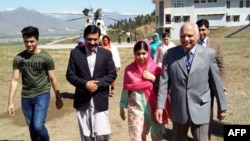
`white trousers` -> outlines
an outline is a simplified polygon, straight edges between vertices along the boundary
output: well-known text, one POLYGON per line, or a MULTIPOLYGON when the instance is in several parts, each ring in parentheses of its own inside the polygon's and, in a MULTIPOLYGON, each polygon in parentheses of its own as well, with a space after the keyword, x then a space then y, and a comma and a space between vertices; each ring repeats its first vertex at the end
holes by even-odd
POLYGON ((77 117, 79 125, 80 133, 82 141, 86 141, 85 140, 84 138, 89 137, 95 137, 103 135, 109 135, 111 132, 110 124, 108 115, 108 111, 99 112, 95 110, 93 100, 92 98, 90 102, 90 107, 85 111, 83 111, 77 110, 77 117))

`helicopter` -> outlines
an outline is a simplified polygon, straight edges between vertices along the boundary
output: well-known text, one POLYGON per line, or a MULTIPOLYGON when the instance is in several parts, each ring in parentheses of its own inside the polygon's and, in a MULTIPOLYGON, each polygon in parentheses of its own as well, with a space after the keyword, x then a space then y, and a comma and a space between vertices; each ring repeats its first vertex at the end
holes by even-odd
MULTIPOLYGON (((87 27, 89 25, 95 25, 99 27, 101 31, 101 36, 103 36, 107 34, 107 27, 105 25, 104 20, 101 19, 102 16, 105 16, 101 14, 102 9, 100 8, 99 8, 94 12, 93 13, 93 8, 84 8, 86 9, 82 10, 82 13, 84 17, 76 18, 68 20, 68 21, 72 21, 84 18, 85 27, 87 27)), ((112 18, 106 17, 107 18, 108 18, 112 20, 119 21, 117 20, 112 18)))
MULTIPOLYGON (((107 35, 107 31, 110 30, 105 24, 103 18, 113 21, 118 22, 123 22, 120 19, 112 17, 110 14, 102 14, 102 8, 98 8, 94 11, 95 10, 91 7, 87 8, 85 8, 80 12, 82 13, 57 13, 59 12, 53 13, 47 13, 45 14, 49 14, 72 15, 82 15, 79 17, 74 18, 65 20, 68 21, 72 21, 79 20, 83 20, 84 25, 83 26, 84 29, 83 30, 89 25, 95 25, 99 27, 101 31, 100 40, 105 35, 107 35)), ((133 17, 138 16, 135 14, 122 14, 122 16, 133 17)), ((64 28, 68 31, 76 31, 78 30, 74 29, 64 28)), ((80 36, 82 36, 81 33, 80 36)), ((116 15, 115 13, 114 15, 116 15)))

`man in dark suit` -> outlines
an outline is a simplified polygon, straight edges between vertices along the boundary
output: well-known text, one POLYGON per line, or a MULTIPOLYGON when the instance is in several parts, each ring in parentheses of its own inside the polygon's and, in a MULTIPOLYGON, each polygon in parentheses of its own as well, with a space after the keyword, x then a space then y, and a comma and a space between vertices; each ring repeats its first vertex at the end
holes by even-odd
POLYGON ((195 141, 208 141, 208 129, 210 120, 211 102, 211 93, 212 91, 217 99, 218 109, 218 113, 217 118, 222 121, 225 117, 227 108, 226 101, 219 73, 219 70, 215 60, 216 55, 214 50, 197 44, 199 37, 199 33, 197 25, 191 22, 185 22, 180 29, 180 39, 181 45, 168 50, 164 57, 163 64, 163 70, 160 79, 157 106, 157 110, 155 114, 157 120, 160 124, 162 120, 163 111, 166 107, 167 92, 170 88, 172 92, 171 97, 171 118, 173 122, 173 141, 186 141, 189 126, 191 126, 191 131, 195 141))
POLYGON ((111 52, 105 49, 98 46, 99 38, 101 34, 100 29, 94 25, 90 25, 85 28, 84 33, 85 43, 85 47, 76 48, 71 51, 67 70, 66 75, 67 80, 75 87, 74 107, 77 112, 77 116, 80 130, 81 140, 84 141, 109 141, 109 135, 111 132, 109 120, 108 115, 108 108, 109 86, 117 77, 116 69, 113 61, 111 52))
MULTIPOLYGON (((198 25, 200 37, 199 36, 198 44, 202 45, 206 47, 210 47, 214 49, 216 53, 216 60, 219 68, 220 74, 222 81, 224 91, 226 94, 226 76, 225 65, 224 61, 222 48, 220 43, 216 40, 212 38, 208 37, 209 31, 210 33, 209 21, 206 19, 201 19, 196 22, 197 26, 198 25)), ((214 99, 214 95, 212 92, 212 96, 211 113, 211 119, 209 127, 209 140, 211 140, 211 134, 213 126, 213 111, 214 99)))

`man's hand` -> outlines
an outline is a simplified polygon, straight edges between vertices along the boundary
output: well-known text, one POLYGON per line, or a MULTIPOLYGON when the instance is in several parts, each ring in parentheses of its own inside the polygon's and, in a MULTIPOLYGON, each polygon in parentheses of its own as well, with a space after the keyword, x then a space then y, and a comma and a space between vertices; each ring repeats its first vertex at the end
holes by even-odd
POLYGON ((225 87, 223 87, 224 93, 225 94, 229 94, 227 92, 227 88, 225 87))
POLYGON ((64 105, 61 97, 59 96, 60 95, 56 96, 56 107, 57 109, 61 109, 63 106, 64 105))
POLYGON ((163 109, 157 109, 155 113, 155 117, 158 123, 162 124, 163 122, 162 118, 163 114, 163 109))
POLYGON ((13 117, 14 115, 15 117, 14 108, 14 104, 9 104, 8 109, 8 114, 13 117))
POLYGON ((91 93, 95 92, 98 88, 98 87, 97 83, 100 81, 95 80, 91 80, 87 82, 86 85, 87 90, 91 92, 91 93))
POLYGON ((226 112, 224 111, 218 111, 217 113, 217 117, 219 121, 224 120, 226 116, 226 112))

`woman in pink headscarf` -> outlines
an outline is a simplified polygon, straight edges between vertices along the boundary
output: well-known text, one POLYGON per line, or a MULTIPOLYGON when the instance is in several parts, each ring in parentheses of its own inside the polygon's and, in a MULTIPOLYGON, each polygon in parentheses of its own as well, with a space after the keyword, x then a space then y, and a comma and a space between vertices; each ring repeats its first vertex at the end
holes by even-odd
MULTIPOLYGON (((130 139, 132 141, 157 141, 161 139, 165 129, 163 124, 159 124, 155 119, 154 113, 156 109, 157 91, 157 85, 159 77, 161 72, 161 68, 151 59, 150 54, 150 46, 146 40, 138 40, 135 44, 133 49, 135 60, 125 68, 123 89, 120 102, 120 115, 123 121, 126 119, 124 108, 128 108, 128 123, 130 139)), ((164 118, 166 123, 167 121, 167 111, 164 118)))
MULTIPOLYGON (((121 65, 120 57, 117 47, 112 44, 111 45, 111 40, 109 36, 108 35, 104 35, 102 39, 102 47, 110 51, 111 51, 113 59, 116 69, 117 73, 120 69, 121 65)), ((114 80, 111 84, 111 91, 109 95, 111 98, 114 94, 115 84, 115 82, 114 80)))

